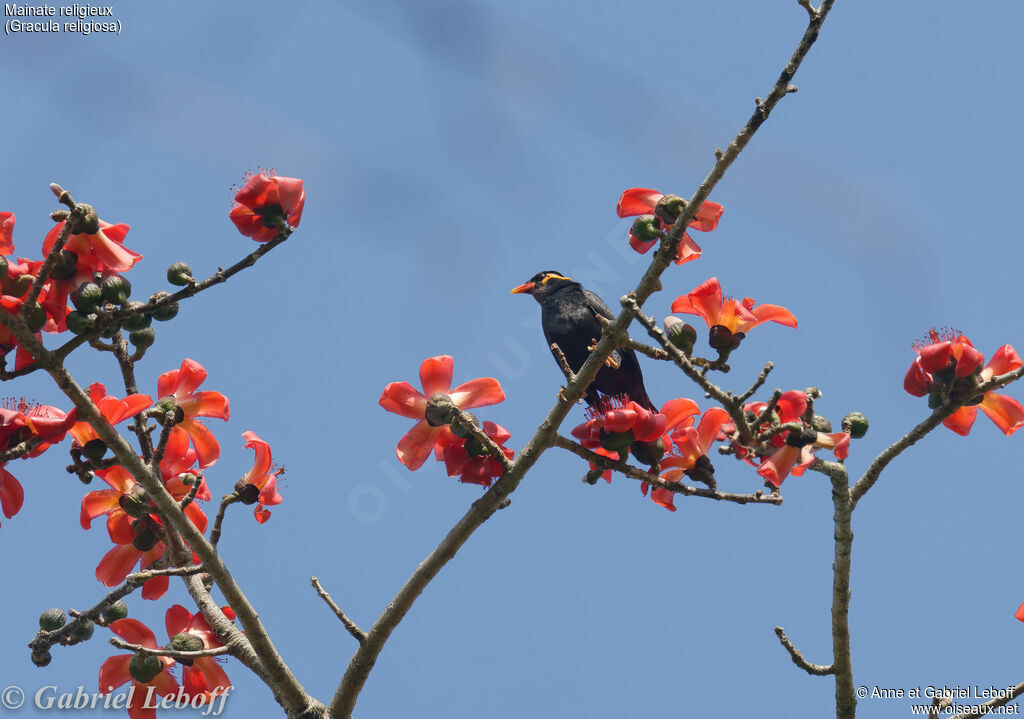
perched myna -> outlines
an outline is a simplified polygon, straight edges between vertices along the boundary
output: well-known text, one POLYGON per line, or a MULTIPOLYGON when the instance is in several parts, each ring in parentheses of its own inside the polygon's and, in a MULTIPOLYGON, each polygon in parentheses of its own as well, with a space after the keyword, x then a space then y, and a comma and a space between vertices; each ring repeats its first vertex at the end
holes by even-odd
MULTIPOLYGON (((541 306, 543 332, 548 345, 557 344, 574 373, 579 371, 603 332, 598 316, 613 320, 615 316, 610 309, 595 293, 583 289, 580 284, 555 271, 544 271, 536 274, 527 282, 512 289, 512 293, 531 294, 541 306)), ((610 396, 625 395, 647 409, 657 411, 647 394, 638 360, 632 349, 618 348, 613 352, 585 392, 584 399, 592 406, 599 406, 600 393, 610 396)))

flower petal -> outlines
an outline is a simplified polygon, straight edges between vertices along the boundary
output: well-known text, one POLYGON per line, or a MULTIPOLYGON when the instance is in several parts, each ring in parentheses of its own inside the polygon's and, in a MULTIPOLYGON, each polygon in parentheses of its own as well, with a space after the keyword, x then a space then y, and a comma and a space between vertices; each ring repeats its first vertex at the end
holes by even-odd
POLYGON ((684 296, 676 297, 671 306, 671 311, 697 315, 704 318, 709 327, 719 324, 719 320, 723 305, 723 298, 721 288, 717 277, 712 277, 684 296))
POLYGON ((963 436, 968 435, 975 421, 978 409, 974 406, 966 406, 960 408, 950 416, 943 420, 942 424, 957 433, 963 436))
POLYGON ((432 452, 436 438, 439 432, 439 428, 430 426, 425 420, 420 420, 401 439, 396 448, 396 454, 400 462, 411 470, 415 470, 422 466, 432 452))
POLYGON ((419 373, 424 395, 428 398, 435 393, 448 393, 451 386, 453 374, 453 357, 446 355, 427 358, 421 364, 419 373))
POLYGON ((978 406, 996 425, 1005 435, 1010 436, 1024 425, 1024 408, 1017 400, 1005 395, 989 391, 978 406))
POLYGON ((99 670, 99 676, 98 689, 101 694, 106 694, 132 680, 128 667, 133 655, 129 654, 111 656, 104 661, 99 670))
POLYGON ((467 409, 497 404, 505 400, 505 395, 498 381, 494 378, 486 377, 468 381, 460 385, 449 393, 456 406, 462 409, 467 409))
POLYGON ((616 207, 616 212, 619 217, 626 217, 653 213, 655 207, 664 195, 656 190, 641 188, 631 188, 626 190, 621 194, 616 207))
POLYGON ((386 386, 379 400, 379 405, 387 411, 412 419, 423 419, 427 401, 427 397, 415 389, 407 382, 392 382, 386 386))
POLYGON ((145 647, 155 649, 157 645, 156 639, 154 633, 144 624, 138 620, 133 618, 126 618, 110 622, 109 629, 126 642, 139 645, 145 647))

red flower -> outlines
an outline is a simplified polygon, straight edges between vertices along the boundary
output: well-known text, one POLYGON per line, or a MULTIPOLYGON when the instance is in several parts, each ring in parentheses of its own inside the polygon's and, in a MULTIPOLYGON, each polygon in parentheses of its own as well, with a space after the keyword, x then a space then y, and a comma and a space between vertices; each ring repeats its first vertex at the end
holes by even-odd
MULTIPOLYGON (((655 413, 630 400, 624 396, 603 398, 599 408, 589 407, 587 411, 588 421, 574 428, 571 433, 585 447, 603 456, 611 458, 618 458, 637 442, 647 444, 652 450, 661 439, 664 448, 670 447, 672 442, 670 433, 676 428, 692 421, 691 417, 699 412, 696 403, 688 399, 674 399, 665 403, 660 412, 655 413)), ((611 470, 607 470, 601 475, 606 481, 611 482, 611 470)), ((644 461, 650 460, 653 465, 659 458, 645 457, 644 461)), ((646 492, 646 483, 641 487, 646 492)), ((655 455, 662 450, 654 450, 655 455)), ((591 470, 596 469, 591 462, 591 470)))
MULTIPOLYGON (((116 465, 108 469, 95 472, 111 489, 91 491, 83 497, 79 522, 84 529, 90 528, 92 520, 101 515, 107 516, 108 534, 116 546, 107 552, 96 568, 96 577, 107 586, 117 586, 140 562, 144 569, 163 557, 164 545, 149 535, 160 522, 158 517, 148 512, 150 504, 145 492, 124 467, 116 465)), ((187 435, 173 436, 168 441, 161 464, 161 473, 167 490, 178 502, 190 494, 191 486, 185 484, 180 475, 190 469, 195 462, 195 452, 188 447, 187 435)), ((201 482, 194 501, 187 505, 184 512, 200 532, 205 532, 209 520, 197 502, 210 500, 211 494, 203 478, 199 476, 193 480, 201 482)), ((142 597, 148 599, 157 599, 167 592, 169 584, 168 576, 150 578, 143 586, 142 597)))
POLYGON ((718 325, 724 326, 733 334, 740 332, 745 333, 754 327, 766 321, 772 321, 790 327, 797 327, 797 321, 791 312, 783 307, 770 304, 755 306, 753 298, 746 298, 741 302, 731 298, 724 300, 718 278, 712 277, 686 295, 677 297, 671 305, 671 311, 700 316, 705 320, 709 328, 718 325))
MULTIPOLYGON (((800 476, 815 458, 813 452, 815 448, 832 449, 837 459, 843 460, 848 457, 850 437, 848 433, 825 433, 808 430, 798 435, 788 430, 771 437, 768 442, 777 449, 770 454, 759 458, 760 465, 757 474, 777 488, 789 474, 800 476)), ((775 412, 782 424, 795 423, 803 424, 803 417, 807 408, 805 391, 792 390, 782 394, 776 405, 775 412)), ((763 402, 744 404, 744 411, 760 416, 768 404, 763 402)), ((736 456, 753 464, 746 449, 738 446, 733 443, 737 447, 736 456)), ((723 427, 723 433, 727 435, 736 431, 734 425, 728 424, 723 427)), ((771 426, 766 423, 763 427, 754 427, 755 431, 767 430, 771 426)))
MULTIPOLYGON (((63 248, 78 255, 78 262, 89 267, 97 272, 123 272, 129 270, 141 259, 142 255, 123 247, 123 241, 130 227, 125 224, 112 224, 99 220, 99 228, 96 233, 70 234, 63 248)), ((55 225, 44 238, 43 255, 48 256, 65 224, 66 220, 55 225)))
MULTIPOLYGON (((89 386, 89 397, 99 410, 102 415, 110 424, 114 425, 134 416, 146 409, 152 404, 152 400, 148 395, 136 394, 130 395, 122 400, 107 394, 105 386, 97 382, 89 386)), ((90 441, 100 439, 95 431, 87 422, 79 421, 68 431, 74 439, 77 446, 82 447, 90 441)))
MULTIPOLYGON (((47 449, 51 443, 61 441, 77 416, 76 410, 66 414, 54 407, 38 405, 30 407, 23 398, 14 409, 7 407, 0 407, 0 452, 24 441, 37 437, 44 441, 32 450, 23 455, 24 459, 37 456, 47 449)), ((6 462, 0 464, 0 508, 7 519, 12 518, 23 507, 24 493, 22 485, 6 468, 6 462)))
MULTIPOLYGON (((152 693, 162 696, 175 695, 179 690, 179 685, 169 670, 176 664, 173 659, 166 657, 156 657, 161 665, 159 672, 147 681, 141 681, 132 676, 129 666, 136 654, 124 654, 113 656, 104 661, 99 670, 99 691, 104 695, 130 681, 132 685, 127 708, 130 719, 156 719, 156 713, 152 693)), ((153 649, 158 648, 155 636, 149 628, 136 619, 126 618, 112 622, 109 627, 114 633, 129 643, 153 649)))
POLYGON ((183 419, 173 427, 170 433, 187 435, 191 440, 198 456, 200 468, 206 468, 214 464, 219 457, 220 447, 214 435, 197 417, 213 417, 227 420, 231 417, 228 399, 221 393, 214 391, 196 391, 198 387, 207 377, 207 373, 203 366, 193 360, 186 358, 179 369, 163 373, 158 379, 158 396, 162 399, 173 396, 175 404, 183 413, 183 419))
MULTIPOLYGON (((929 334, 930 343, 918 343, 914 349, 918 354, 905 376, 904 387, 909 394, 920 396, 948 391, 954 397, 961 393, 970 393, 979 384, 1023 366, 1024 362, 1011 345, 1004 345, 996 351, 987 365, 978 372, 985 356, 977 351, 966 337, 957 332, 932 330, 929 334)), ((944 425, 959 434, 966 436, 971 430, 979 407, 1007 437, 1024 425, 1024 409, 1018 401, 1005 395, 992 391, 985 393, 977 405, 964 406, 942 421, 944 425)))
MULTIPOLYGON (((255 454, 254 465, 239 482, 235 487, 251 494, 256 504, 254 515, 257 521, 262 524, 268 520, 271 514, 265 507, 279 504, 284 500, 277 491, 277 477, 285 470, 281 469, 271 472, 272 462, 270 445, 252 431, 245 431, 242 436, 246 441, 245 447, 254 449, 255 454), (250 486, 253 488, 248 490, 243 489, 250 486)), ((247 504, 252 503, 243 499, 247 504)))
MULTIPOLYGON (((655 244, 662 239, 684 206, 682 200, 673 196, 667 196, 657 191, 643 188, 631 188, 623 192, 618 201, 616 210, 619 217, 644 216, 635 222, 629 233, 629 245, 639 253, 645 253, 655 244), (662 201, 669 202, 675 200, 675 207, 669 209, 662 201)), ((689 227, 704 232, 709 232, 715 230, 724 208, 716 202, 706 201, 701 206, 695 218, 689 223, 689 227)), ((701 250, 688 233, 684 232, 677 252, 676 265, 699 258, 701 250)))
POLYGON ((14 253, 13 232, 15 221, 15 214, 8 212, 0 212, 0 255, 8 255, 14 253))
POLYGON ((246 175, 247 182, 234 196, 235 205, 228 215, 242 234, 258 242, 266 242, 275 238, 279 232, 274 220, 283 217, 291 227, 297 227, 301 219, 305 197, 302 179, 283 177, 264 170, 258 173, 246 175))
MULTIPOLYGON (((187 664, 182 660, 182 682, 187 696, 192 697, 203 695, 207 702, 226 691, 232 684, 215 657, 196 657, 187 664)), ((200 612, 192 614, 185 607, 175 604, 168 609, 165 616, 165 623, 168 636, 172 639, 181 634, 196 636, 202 640, 204 650, 224 646, 200 612)), ((234 620, 235 616, 234 611, 227 605, 221 609, 229 619, 234 620)))
MULTIPOLYGON (((502 465, 473 439, 461 439, 453 435, 442 451, 448 477, 460 476, 460 482, 477 484, 486 487, 490 486, 494 478, 500 477, 503 472, 502 465)), ((500 446, 505 456, 511 459, 514 455, 514 451, 503 446, 511 436, 507 429, 493 422, 486 421, 482 423, 482 430, 500 446)))
POLYGON ((425 415, 428 399, 436 394, 447 394, 458 409, 467 409, 496 404, 504 400, 505 396, 497 380, 489 377, 470 380, 451 390, 453 371, 453 358, 446 355, 428 358, 420 365, 420 379, 423 392, 416 391, 408 382, 392 382, 386 386, 379 400, 379 405, 386 410, 418 421, 400 440, 396 449, 397 458, 412 471, 421 467, 434 448, 442 428, 428 424, 425 415))
MULTIPOLYGON (((679 482, 687 471, 693 470, 701 459, 706 456, 713 442, 718 438, 723 426, 730 420, 728 411, 714 406, 705 411, 697 427, 692 427, 692 421, 672 432, 673 451, 661 463, 663 468, 669 468, 660 475, 666 481, 679 482)), ((660 488, 654 488, 651 493, 651 500, 672 511, 676 511, 673 492, 660 488)), ((642 488, 646 494, 647 483, 643 483, 642 488)))

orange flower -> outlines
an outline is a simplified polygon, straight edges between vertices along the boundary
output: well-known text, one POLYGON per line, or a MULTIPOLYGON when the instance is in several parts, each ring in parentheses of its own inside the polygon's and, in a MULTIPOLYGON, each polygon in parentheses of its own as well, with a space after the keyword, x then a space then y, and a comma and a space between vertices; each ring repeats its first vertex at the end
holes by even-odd
MULTIPOLYGON (((130 270, 143 256, 123 246, 123 241, 130 227, 125 224, 111 224, 100 220, 97 232, 73 234, 69 235, 64 248, 78 256, 78 262, 89 267, 97 272, 113 271, 122 272, 130 270)), ((55 243, 67 220, 55 224, 44 238, 43 255, 47 256, 55 243)))
POLYGON ((744 333, 764 322, 769 321, 796 328, 797 321, 793 314, 784 307, 768 304, 755 306, 753 298, 746 298, 740 302, 732 298, 724 299, 719 281, 716 277, 712 277, 687 294, 676 298, 671 305, 671 311, 700 316, 705 320, 709 328, 718 325, 723 326, 733 334, 744 333))
MULTIPOLYGON (((979 384, 1023 366, 1024 362, 1011 345, 1004 345, 996 351, 987 365, 978 372, 985 356, 975 349, 968 338, 953 330, 933 330, 929 332, 929 343, 916 343, 914 348, 918 355, 905 376, 904 389, 914 396, 949 394, 952 399, 971 396, 979 384)), ((977 404, 961 407, 943 421, 944 426, 963 436, 969 434, 980 408, 1007 437, 1024 425, 1024 408, 1016 399, 991 391, 985 393, 977 404)))
MULTIPOLYGON (((90 398, 104 417, 112 426, 136 415, 149 407, 152 403, 152 399, 148 395, 138 394, 129 395, 123 400, 108 394, 104 385, 98 382, 91 384, 88 390, 90 398)), ((78 421, 69 431, 75 441, 75 446, 84 447, 88 442, 100 439, 94 430, 86 421, 78 421)))
POLYGON ((434 449, 443 427, 430 424, 426 418, 427 401, 436 394, 448 395, 458 409, 467 409, 496 404, 504 400, 505 396, 497 380, 491 377, 474 379, 451 389, 453 373, 453 357, 445 355, 428 358, 420 364, 420 379, 423 392, 419 392, 407 382, 392 382, 386 386, 379 400, 379 405, 386 410, 418 421, 401 439, 396 448, 397 459, 411 470, 420 468, 434 449))
POLYGON ((207 371, 197 362, 185 357, 179 369, 163 373, 158 379, 158 396, 162 399, 172 396, 175 404, 183 413, 182 420, 173 427, 171 434, 187 435, 191 440, 198 456, 200 468, 206 468, 214 464, 219 457, 220 447, 214 435, 197 417, 212 417, 228 420, 230 416, 230 409, 228 400, 222 393, 214 391, 196 391, 198 387, 207 377, 207 371))
POLYGON ((279 232, 275 222, 279 218, 284 218, 289 225, 296 227, 300 223, 305 197, 302 179, 277 176, 271 171, 262 170, 258 173, 247 175, 247 182, 234 196, 235 205, 228 215, 240 232, 258 242, 266 242, 275 238, 279 232))
MULTIPOLYGON (((637 253, 645 253, 665 236, 685 205, 681 198, 645 188, 630 188, 623 192, 618 201, 616 210, 619 217, 639 216, 631 228, 629 234, 629 244, 637 253)), ((705 201, 698 210, 695 218, 689 223, 689 227, 704 232, 715 230, 724 208, 716 202, 705 201)), ((677 252, 675 263, 680 264, 699 258, 702 250, 685 231, 677 252)))
MULTIPOLYGON (((136 654, 123 654, 113 656, 104 661, 99 670, 99 690, 101 694, 107 694, 130 681, 133 689, 129 694, 127 709, 131 719, 156 719, 155 702, 149 692, 162 696, 175 695, 179 690, 179 684, 169 671, 175 664, 174 660, 168 657, 154 657, 159 663, 159 670, 153 675, 143 679, 134 677, 131 663, 136 654)), ((113 621, 108 628, 129 643, 153 649, 158 648, 155 636, 147 626, 132 617, 113 621)), ((134 669, 134 673, 139 674, 145 670, 134 669)))

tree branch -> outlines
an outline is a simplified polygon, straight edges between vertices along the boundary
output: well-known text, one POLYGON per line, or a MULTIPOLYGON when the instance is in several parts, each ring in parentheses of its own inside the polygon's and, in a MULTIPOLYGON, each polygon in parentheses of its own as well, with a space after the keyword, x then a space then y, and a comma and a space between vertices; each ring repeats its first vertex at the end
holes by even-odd
POLYGON ((191 659, 229 654, 231 649, 226 646, 191 651, 175 650, 167 648, 151 648, 127 642, 117 637, 110 637, 109 642, 115 647, 128 650, 138 654, 161 657, 169 657, 177 660, 184 659, 191 659))
POLYGON ((812 675, 819 676, 824 676, 836 673, 833 665, 819 665, 808 662, 803 655, 790 640, 781 626, 776 626, 774 630, 782 646, 788 651, 793 662, 800 668, 812 675))
POLYGON ((766 494, 760 490, 752 494, 740 494, 720 492, 715 489, 689 486, 682 483, 665 480, 657 474, 648 472, 624 462, 600 455, 561 435, 556 435, 554 446, 567 450, 585 459, 602 469, 609 469, 617 471, 626 476, 646 482, 655 487, 686 496, 695 496, 741 504, 766 504, 781 505, 784 499, 777 491, 766 494))
POLYGON ((955 716, 951 719, 971 719, 991 713, 993 709, 1006 705, 1024 693, 1024 681, 1013 688, 1013 689, 1007 696, 993 699, 983 704, 974 706, 969 710, 955 716))
POLYGON ((350 619, 333 599, 327 591, 323 589, 317 577, 313 576, 311 580, 312 585, 319 595, 331 609, 342 623, 346 629, 360 644, 365 644, 367 637, 366 633, 362 630, 350 619))

